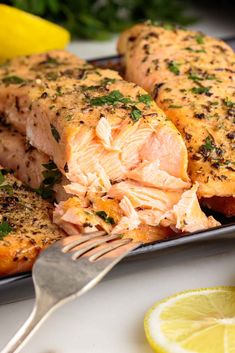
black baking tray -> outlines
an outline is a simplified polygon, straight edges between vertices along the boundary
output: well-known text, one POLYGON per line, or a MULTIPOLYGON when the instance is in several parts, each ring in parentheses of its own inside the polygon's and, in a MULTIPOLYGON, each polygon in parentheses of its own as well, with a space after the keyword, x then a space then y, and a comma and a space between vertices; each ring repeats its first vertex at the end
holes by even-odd
MULTIPOLYGON (((133 251, 127 256, 126 260, 135 260, 139 258, 148 257, 156 252, 167 250, 192 244, 193 243, 230 240, 235 238, 235 217, 227 218, 221 216, 221 215, 209 213, 205 210, 208 214, 212 215, 221 222, 221 226, 204 231, 200 231, 184 235, 171 237, 167 239, 148 244, 143 245, 133 251)), ((8 292, 12 289, 16 290, 18 294, 14 295, 13 301, 17 300, 17 295, 23 299, 20 293, 21 291, 21 287, 31 282, 31 272, 0 279, 0 305, 6 302, 6 300, 2 298, 2 293, 8 292)), ((90 63, 99 67, 110 68, 119 71, 121 75, 123 72, 121 61, 121 57, 117 55, 103 58, 98 58, 89 60, 90 63)), ((229 45, 235 49, 235 36, 233 37, 224 39, 229 45)))

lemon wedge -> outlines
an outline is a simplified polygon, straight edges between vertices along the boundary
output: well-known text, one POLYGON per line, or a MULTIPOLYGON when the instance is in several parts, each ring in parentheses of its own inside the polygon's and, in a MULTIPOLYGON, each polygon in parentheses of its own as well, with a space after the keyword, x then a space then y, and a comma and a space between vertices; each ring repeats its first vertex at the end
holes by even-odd
POLYGON ((70 36, 68 31, 57 25, 41 18, 20 10, 0 3, 0 61, 21 55, 35 54, 55 49, 64 49, 69 42, 70 36))
POLYGON ((184 292, 178 294, 156 304, 147 312, 144 323, 146 335, 149 342, 154 351, 160 353, 235 353, 235 287, 217 287, 184 292))

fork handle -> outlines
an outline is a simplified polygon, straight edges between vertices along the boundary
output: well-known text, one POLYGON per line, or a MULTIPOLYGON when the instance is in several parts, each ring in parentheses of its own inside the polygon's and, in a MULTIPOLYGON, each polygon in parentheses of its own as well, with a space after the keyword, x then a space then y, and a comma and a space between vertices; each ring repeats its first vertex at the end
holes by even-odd
POLYGON ((16 353, 20 351, 35 331, 36 331, 53 309, 56 304, 51 299, 41 302, 36 302, 32 312, 29 317, 13 337, 0 353, 16 353))

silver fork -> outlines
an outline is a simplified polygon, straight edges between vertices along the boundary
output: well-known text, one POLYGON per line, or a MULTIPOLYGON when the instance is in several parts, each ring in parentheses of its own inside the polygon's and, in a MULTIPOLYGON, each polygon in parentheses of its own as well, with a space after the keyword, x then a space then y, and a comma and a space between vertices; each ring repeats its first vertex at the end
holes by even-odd
POLYGON ((19 352, 21 349, 36 330, 49 315, 55 309, 67 302, 82 295, 93 287, 128 253, 132 250, 138 247, 141 243, 136 243, 129 239, 120 239, 120 235, 108 235, 103 231, 96 231, 80 236, 71 236, 57 242, 41 253, 33 268, 33 279, 36 297, 34 309, 28 319, 0 353, 8 353, 19 352))

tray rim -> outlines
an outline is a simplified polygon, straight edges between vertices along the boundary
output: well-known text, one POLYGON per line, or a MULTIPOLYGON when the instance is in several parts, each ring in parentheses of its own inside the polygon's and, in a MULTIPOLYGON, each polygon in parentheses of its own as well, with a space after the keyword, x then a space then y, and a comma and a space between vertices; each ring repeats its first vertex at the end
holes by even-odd
MULTIPOLYGON (((126 256, 126 259, 134 259, 143 255, 159 251, 168 249, 173 247, 177 248, 183 245, 189 245, 195 242, 213 241, 214 240, 224 238, 235 238, 235 220, 230 224, 228 224, 209 229, 186 234, 184 236, 180 235, 151 243, 141 245, 140 247, 134 250, 126 256)), ((31 272, 26 272, 28 273, 24 273, 11 276, 5 277, 0 278, 0 288, 11 283, 33 276, 31 272)))

